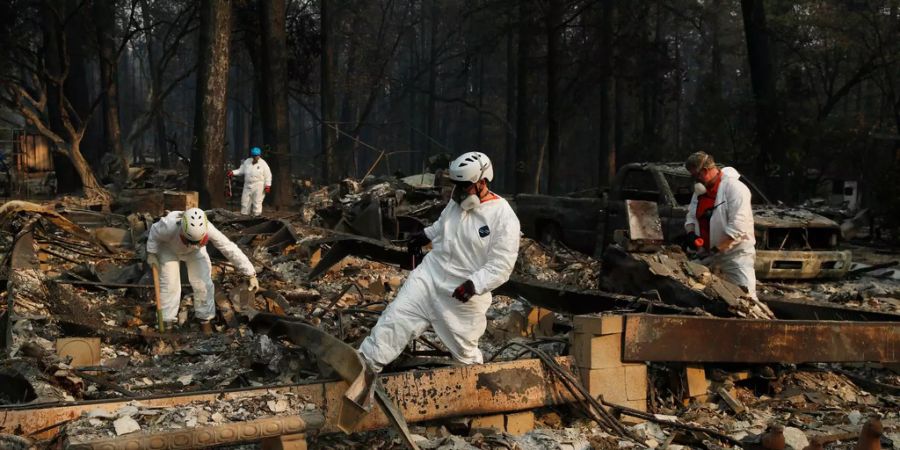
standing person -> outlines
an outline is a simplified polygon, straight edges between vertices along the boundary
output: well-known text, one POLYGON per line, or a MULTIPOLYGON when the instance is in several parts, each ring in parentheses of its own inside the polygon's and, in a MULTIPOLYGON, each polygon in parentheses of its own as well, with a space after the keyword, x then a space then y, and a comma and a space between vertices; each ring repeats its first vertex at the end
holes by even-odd
POLYGON ((272 174, 270 169, 266 162, 261 158, 261 149, 258 147, 253 147, 250 152, 251 157, 244 160, 239 168, 227 173, 227 177, 244 176, 244 183, 241 202, 241 214, 255 216, 262 214, 262 206, 265 195, 270 192, 272 180, 272 174))
POLYGON ((718 168, 714 161, 713 157, 703 152, 695 152, 687 159, 685 166, 696 182, 695 189, 686 218, 685 225, 689 242, 701 236, 704 243, 704 251, 710 255, 707 259, 712 268, 718 269, 727 280, 745 288, 751 297, 756 298, 755 255, 755 240, 754 223, 751 201, 752 194, 747 186, 741 181, 739 172, 731 167, 718 168))
POLYGON ((488 156, 478 152, 468 152, 450 163, 449 178, 455 184, 452 198, 435 223, 409 238, 410 253, 414 253, 429 242, 434 245, 420 265, 411 272, 392 303, 387 307, 368 337, 361 343, 360 352, 375 372, 379 372, 399 355, 407 344, 431 326, 439 338, 450 351, 454 359, 463 364, 481 363, 483 358, 477 344, 486 327, 486 312, 492 301, 491 291, 507 281, 517 260, 521 226, 508 202, 487 189, 493 178, 493 169, 488 156))
POLYGON ((256 291, 259 287, 254 267, 244 253, 222 233, 208 221, 205 212, 197 207, 184 212, 174 211, 163 217, 151 226, 147 243, 147 263, 159 269, 160 301, 163 312, 163 320, 168 328, 176 322, 181 300, 181 282, 179 261, 184 261, 187 267, 187 274, 193 291, 195 318, 199 320, 204 334, 212 331, 210 321, 215 315, 214 286, 211 276, 211 262, 205 245, 210 242, 236 267, 237 271, 248 278, 250 289, 256 291))

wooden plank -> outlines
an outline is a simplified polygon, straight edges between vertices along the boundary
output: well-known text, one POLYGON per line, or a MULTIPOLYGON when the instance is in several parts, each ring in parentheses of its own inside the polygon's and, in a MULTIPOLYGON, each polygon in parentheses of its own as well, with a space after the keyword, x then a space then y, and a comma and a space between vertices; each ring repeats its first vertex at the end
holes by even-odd
MULTIPOLYGON (((538 358, 513 361, 387 374, 381 376, 387 392, 394 401, 408 422, 414 422, 469 415, 484 415, 525 410, 568 402, 573 399, 556 377, 548 373, 538 358)), ((59 431, 51 426, 79 417, 83 413, 95 410, 112 413, 131 401, 137 401, 145 407, 159 407, 184 405, 195 401, 212 403, 219 400, 261 396, 270 391, 281 393, 293 393, 304 397, 324 412, 325 422, 322 432, 336 432, 341 399, 348 386, 345 381, 326 381, 316 383, 190 394, 103 401, 82 402, 68 405, 57 404, 0 408, 0 433, 24 435, 49 427, 47 431, 37 434, 32 438, 47 439, 59 431)), ((360 423, 357 431, 386 428, 389 421, 380 409, 374 408, 360 423)), ((559 357, 556 362, 571 369, 573 365, 570 357, 559 357)))
POLYGON ((785 321, 781 321, 674 316, 630 315, 626 320, 624 360, 629 361, 785 363, 830 362, 900 362, 900 328, 894 322, 785 321))

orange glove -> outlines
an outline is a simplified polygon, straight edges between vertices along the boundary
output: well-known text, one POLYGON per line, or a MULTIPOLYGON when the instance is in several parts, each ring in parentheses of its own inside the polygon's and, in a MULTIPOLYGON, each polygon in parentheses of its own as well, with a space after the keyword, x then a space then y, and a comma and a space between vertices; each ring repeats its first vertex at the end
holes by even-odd
POLYGON ((265 193, 270 193, 271 187, 272 186, 265 186, 264 189, 265 193))

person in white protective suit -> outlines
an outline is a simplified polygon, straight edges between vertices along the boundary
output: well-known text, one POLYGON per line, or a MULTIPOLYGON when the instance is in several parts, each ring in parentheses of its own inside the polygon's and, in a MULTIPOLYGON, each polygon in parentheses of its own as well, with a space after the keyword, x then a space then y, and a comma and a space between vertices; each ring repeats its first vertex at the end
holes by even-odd
POLYGON ((456 361, 465 364, 481 363, 483 359, 478 343, 486 328, 486 313, 492 301, 491 291, 507 281, 517 261, 521 226, 508 202, 490 191, 487 183, 493 180, 493 169, 488 156, 478 152, 468 152, 450 163, 449 178, 455 184, 452 198, 435 223, 410 238, 409 243, 411 254, 430 242, 434 247, 413 271, 359 348, 361 353, 374 372, 379 372, 399 355, 409 342, 418 337, 430 325, 456 361))
POLYGON ((270 192, 272 180, 272 174, 268 165, 261 157, 261 150, 258 146, 251 149, 251 157, 244 160, 239 168, 227 173, 228 178, 236 176, 244 176, 244 182, 241 201, 241 214, 255 216, 262 214, 262 206, 265 195, 270 192))
POLYGON ((181 282, 179 261, 185 262, 189 281, 193 290, 195 318, 201 322, 201 327, 206 334, 211 331, 210 320, 215 316, 214 287, 211 276, 211 262, 206 247, 206 243, 212 243, 236 268, 238 272, 249 278, 249 289, 256 291, 259 286, 254 268, 247 256, 232 242, 212 224, 208 222, 206 215, 202 209, 194 208, 183 212, 174 210, 151 226, 147 243, 147 263, 159 269, 160 298, 163 320, 168 325, 176 322, 181 298, 181 282))
POLYGON ((757 298, 755 268, 755 239, 753 214, 751 204, 752 195, 750 189, 741 181, 739 172, 731 167, 718 168, 711 156, 703 152, 696 152, 689 157, 685 166, 696 182, 695 191, 690 204, 685 223, 685 228, 688 234, 687 240, 692 241, 698 237, 703 239, 703 245, 700 251, 705 257, 701 262, 723 275, 725 279, 746 289, 753 298, 757 298))

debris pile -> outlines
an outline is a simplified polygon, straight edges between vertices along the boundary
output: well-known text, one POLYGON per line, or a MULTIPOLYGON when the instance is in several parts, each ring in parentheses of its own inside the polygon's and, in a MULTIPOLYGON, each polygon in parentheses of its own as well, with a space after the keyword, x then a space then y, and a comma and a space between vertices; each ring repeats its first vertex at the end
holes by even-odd
MULTIPOLYGON (((11 412, 25 404, 118 400, 122 406, 109 412, 97 409, 52 430, 82 441, 256 420, 323 408, 322 401, 278 390, 287 385, 332 382, 340 372, 320 353, 286 335, 259 328, 260 318, 283 317, 324 332, 355 349, 394 297, 417 260, 406 252, 405 237, 434 221, 447 199, 439 176, 437 182, 370 178, 318 188, 300 182, 296 186, 304 201, 298 213, 251 218, 223 209, 208 211, 209 220, 246 252, 257 271, 262 290, 251 294, 232 266, 211 248, 217 312, 213 334, 204 336, 194 319, 190 290, 185 288, 176 330, 157 331, 152 280, 144 264, 144 243, 153 216, 126 211, 125 215, 11 202, 0 208, 0 249, 4 254, 3 274, 7 280, 6 302, 0 305, 7 357, 0 361, 0 378, 14 389, 0 389, 0 408, 11 412), (145 403, 152 396, 216 393, 215 400, 189 402, 163 408, 145 403), (243 396, 234 393, 250 389, 266 389, 266 394, 243 396)), ((647 368, 645 412, 607 406, 615 424, 627 424, 624 433, 586 419, 576 403, 536 409, 531 427, 515 428, 504 411, 499 430, 470 418, 411 424, 411 433, 419 448, 713 448, 755 445, 766 436, 783 435, 787 447, 801 450, 815 440, 831 448, 848 448, 873 416, 882 423, 881 445, 900 449, 900 375, 879 364, 748 365, 684 364, 629 362, 647 368)), ((613 245, 601 261, 567 248, 522 238, 512 281, 498 290, 488 313, 488 329, 479 344, 488 363, 534 357, 511 343, 526 343, 552 357, 571 358, 570 337, 578 332, 571 312, 649 313, 773 320, 778 317, 766 300, 803 299, 815 307, 841 307, 890 313, 900 312, 900 290, 893 280, 877 278, 870 271, 853 279, 824 283, 760 283, 760 302, 674 248, 650 246, 639 252, 613 245)), ((427 330, 385 371, 399 373, 414 369, 425 379, 436 368, 452 367, 449 350, 427 330)), ((314 448, 399 448, 405 444, 394 432, 376 431, 347 435, 327 433, 309 439, 314 448)), ((149 172, 131 182, 149 190, 161 185, 178 186, 178 175, 149 172)), ((529 381, 509 374, 513 386, 526 393, 529 381)))

